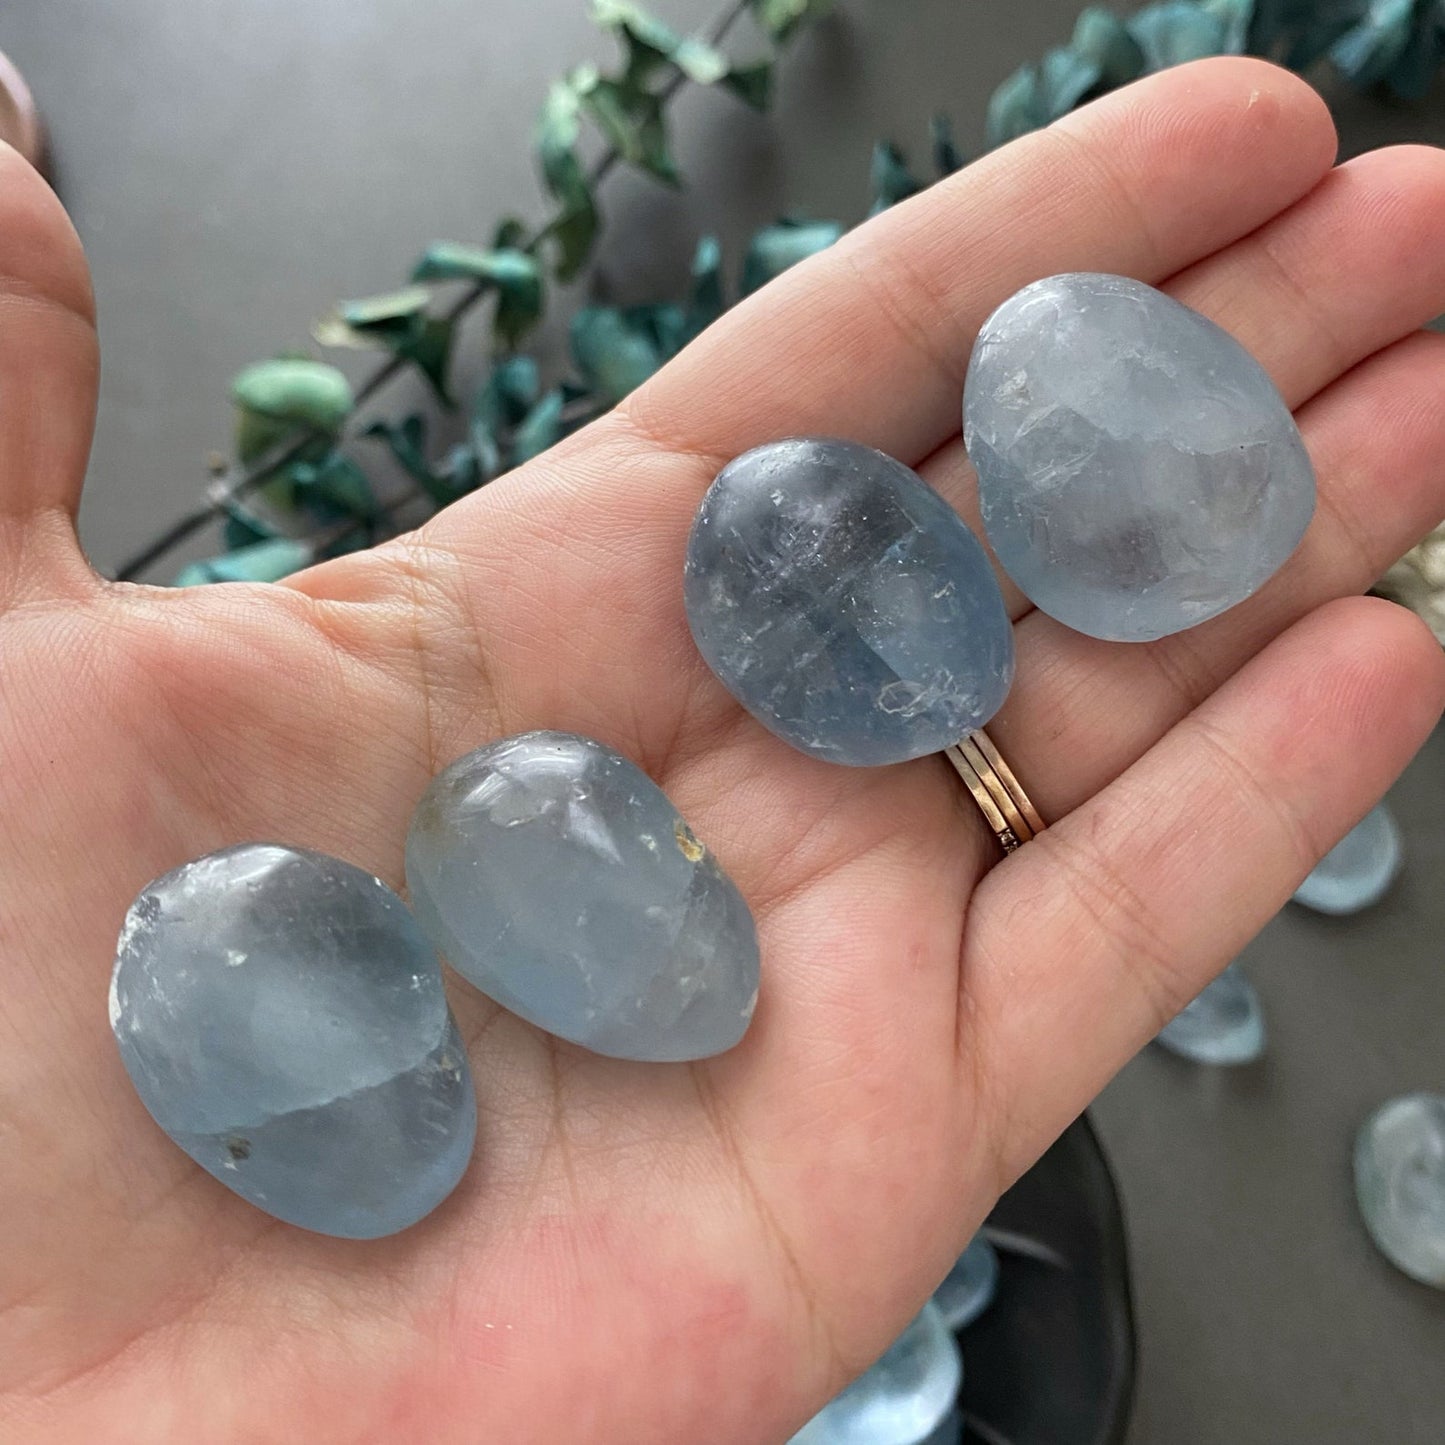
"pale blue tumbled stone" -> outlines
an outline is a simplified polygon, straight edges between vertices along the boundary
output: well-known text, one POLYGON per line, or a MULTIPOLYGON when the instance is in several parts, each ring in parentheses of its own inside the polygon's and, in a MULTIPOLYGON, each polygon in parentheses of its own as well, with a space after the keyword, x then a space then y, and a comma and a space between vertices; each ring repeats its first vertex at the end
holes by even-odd
POLYGON ((787 1445, 944 1445, 957 1418, 953 1411, 962 1380, 962 1360, 957 1343, 936 1307, 929 1302, 878 1362, 831 1400, 787 1445))
POLYGON ((939 1310, 948 1329, 959 1330, 969 1325, 987 1310, 996 1296, 1000 1274, 1000 1262, 996 1251, 982 1234, 974 1237, 932 1296, 932 1302, 939 1310))
POLYGON ((1075 630, 1104 639, 1138 642, 1162 637, 1204 622, 1255 593, 1294 552, 1311 518, 1315 500, 1314 474, 1297 426, 1265 370, 1228 334, 1204 317, 1137 280, 1083 272, 1054 276, 1028 285, 1003 303, 983 325, 973 353, 965 388, 965 443, 977 474, 984 527, 999 563, 1037 607, 1075 630))
POLYGON ((759 986, 759 957, 754 921, 739 891, 655 783, 624 757, 592 739, 545 730, 502 740, 461 758, 435 778, 416 808, 407 840, 407 878, 419 922, 453 966, 487 995, 539 1028, 606 1055, 637 1060, 684 1061, 718 1054, 739 1042, 752 1016, 759 986))
POLYGON ((174 1142, 230 1189, 280 1219, 323 1233, 354 1238, 385 1236, 416 1222, 449 1195, 467 1166, 476 1136, 476 1106, 467 1058, 447 1007, 437 955, 400 899, 378 879, 337 858, 275 845, 250 844, 207 855, 159 878, 141 891, 125 920, 111 985, 110 1018, 125 1066, 146 1108, 174 1142))
POLYGON ((1325 856, 1295 892, 1294 901, 1329 915, 1347 915, 1364 909, 1381 900, 1399 874, 1404 859, 1399 829, 1385 804, 1377 805, 1325 856))
POLYGON ((983 547, 947 503, 908 467, 870 448, 839 440, 794 439, 771 443, 739 456, 721 472, 702 500, 689 538, 684 575, 685 604, 692 633, 704 658, 730 692, 766 727, 807 754, 840 764, 881 766, 943 750, 986 723, 1002 704, 1013 678, 1013 636, 999 588, 983 547))
POLYGON ((1353 1160, 1358 1205, 1375 1244, 1399 1269, 1424 1284, 1445 1290, 1445 1094, 1418 1093, 1391 1099, 1366 1122, 1358 1136, 1353 1160))
POLYGON ((1176 1054, 1201 1063, 1223 1066, 1243 1065, 1260 1058, 1266 1042, 1263 1011, 1254 988, 1235 964, 1230 965, 1159 1032, 1155 1042, 1176 1054))

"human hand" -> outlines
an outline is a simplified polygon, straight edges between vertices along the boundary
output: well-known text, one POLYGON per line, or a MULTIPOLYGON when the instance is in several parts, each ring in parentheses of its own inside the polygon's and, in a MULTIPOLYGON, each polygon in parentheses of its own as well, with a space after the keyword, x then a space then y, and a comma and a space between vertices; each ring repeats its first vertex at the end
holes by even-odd
POLYGON ((397 1441, 556 1445, 775 1445, 898 1333, 994 1201, 1128 1058, 1243 945, 1402 768, 1442 711, 1445 661, 1422 625, 1399 608, 1355 596, 1445 512, 1445 339, 1416 329, 1445 308, 1445 154, 1420 148, 1381 152, 1331 171, 1335 141, 1324 104, 1298 80, 1258 62, 1225 59, 1167 72, 1089 106, 873 221, 738 308, 613 414, 406 537, 271 585, 171 591, 101 582, 80 557, 72 527, 95 395, 95 348, 84 262, 55 200, 13 154, 0 162, 0 863, 4 982, 0 1015, 0 1436, 19 1441, 397 1441), (107 1026, 105 988, 127 902, 150 877, 214 847, 261 838, 328 850, 400 884, 408 812, 435 771, 484 740, 541 726, 580 731, 618 747, 665 787, 750 900, 760 925, 764 985, 753 1029, 731 1054, 685 1067, 601 1059, 539 1033, 460 984, 451 991, 481 1101, 477 1158, 455 1194, 421 1225, 383 1242, 341 1242, 279 1224, 231 1195, 160 1135, 128 1085, 107 1026), (1205 626, 1151 645, 1111 645, 1068 632, 1003 585, 1016 621, 1019 679, 992 732, 1053 827, 1004 861, 943 759, 878 770, 838 769, 794 753, 740 710, 696 656, 682 612, 682 551, 695 505, 722 462, 758 442, 789 434, 845 434, 910 461, 976 526, 971 477, 958 433, 963 372, 978 324, 1021 283, 1077 268, 1123 272, 1158 284, 1225 325, 1263 362, 1296 412, 1320 478, 1320 509, 1297 556, 1257 597, 1205 626))

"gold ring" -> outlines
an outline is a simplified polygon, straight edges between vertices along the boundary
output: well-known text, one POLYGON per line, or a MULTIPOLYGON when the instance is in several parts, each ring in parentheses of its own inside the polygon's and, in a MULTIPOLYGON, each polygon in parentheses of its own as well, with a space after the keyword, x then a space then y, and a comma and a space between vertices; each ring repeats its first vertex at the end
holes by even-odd
POLYGON ((983 730, 976 730, 960 742, 943 751, 969 790, 1006 853, 1013 852, 1045 829, 1045 823, 992 741, 983 730))

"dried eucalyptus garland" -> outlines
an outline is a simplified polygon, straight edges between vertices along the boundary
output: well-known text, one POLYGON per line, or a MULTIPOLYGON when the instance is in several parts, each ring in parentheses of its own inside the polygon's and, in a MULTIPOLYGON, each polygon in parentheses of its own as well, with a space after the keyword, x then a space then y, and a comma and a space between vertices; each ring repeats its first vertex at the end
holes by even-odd
MULTIPOLYGON (((427 249, 400 290, 340 305, 312 329, 321 347, 368 347, 388 357, 358 389, 332 364, 309 357, 285 356, 248 366, 232 383, 237 419, 233 462, 214 480, 202 504, 119 569, 121 579, 145 574, 185 539, 220 519, 226 552, 182 571, 176 583, 276 580, 317 560, 371 544, 535 456, 624 397, 739 298, 838 239, 842 223, 786 217, 756 233, 745 252, 736 289, 726 283, 720 244, 709 236, 698 243, 686 299, 627 306, 583 306, 570 320, 571 374, 544 385, 539 362, 522 347, 544 316, 553 285, 578 278, 594 255, 602 228, 596 189, 615 165, 631 166, 672 187, 682 183, 669 146, 668 103, 687 83, 721 87, 756 109, 767 107, 778 56, 791 38, 828 9, 832 0, 738 0, 704 38, 683 38, 632 0, 592 0, 593 19, 620 42, 620 59, 612 71, 581 64, 552 86, 535 132, 540 172, 556 210, 537 228, 511 216, 499 221, 489 245, 438 241, 427 249), (451 381, 459 322, 484 301, 491 304, 493 353, 485 380, 468 402, 466 439, 435 455, 426 412, 377 419, 372 399, 399 375, 420 373, 443 412, 459 409, 451 381), (747 13, 770 44, 763 58, 736 62, 720 47, 747 13), (374 476, 377 446, 388 452, 408 483, 384 496, 374 476), (578 154, 586 125, 600 135, 607 149, 589 172, 578 154)), ((1304 72, 1328 61, 1351 85, 1421 98, 1445 57, 1445 0, 1160 0, 1125 19, 1095 6, 1081 13, 1069 43, 1016 70, 995 92, 988 107, 987 144, 998 145, 1052 121, 1078 105, 1141 75, 1208 55, 1251 52, 1304 72)), ((903 200, 925 186, 896 145, 880 141, 873 154, 871 214, 903 200)), ((933 121, 932 168, 941 177, 964 164, 946 116, 933 121)))

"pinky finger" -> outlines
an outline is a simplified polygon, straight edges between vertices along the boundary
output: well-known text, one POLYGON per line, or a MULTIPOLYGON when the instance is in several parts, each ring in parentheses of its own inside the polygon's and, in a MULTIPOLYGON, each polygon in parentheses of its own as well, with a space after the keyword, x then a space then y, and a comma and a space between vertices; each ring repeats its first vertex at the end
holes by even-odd
POLYGON ((1402 608, 1354 597, 1321 608, 1284 633, 1113 783, 1036 839, 985 880, 970 911, 963 1004, 977 1079, 990 1081, 984 1105, 1005 1186, 1082 1110, 1114 1072, 1211 979, 1278 910, 1317 861, 1378 799, 1425 740, 1445 704, 1445 657, 1427 630, 1402 608))

